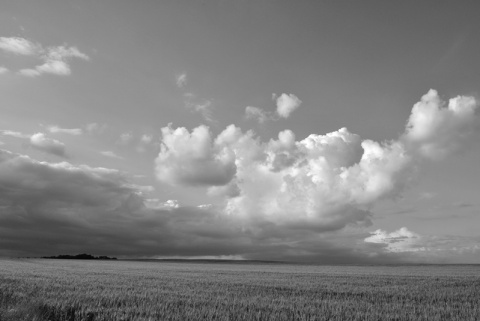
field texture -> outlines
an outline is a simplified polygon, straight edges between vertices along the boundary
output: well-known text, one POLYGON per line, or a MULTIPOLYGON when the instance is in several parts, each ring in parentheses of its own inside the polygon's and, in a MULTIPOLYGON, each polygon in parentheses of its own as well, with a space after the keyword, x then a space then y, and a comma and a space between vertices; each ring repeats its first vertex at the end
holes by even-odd
POLYGON ((111 261, 82 261, 25 259, 21 260, 0 260, 0 320, 223 320, 462 320, 480 320, 480 266, 321 266, 262 264, 242 264, 111 261))

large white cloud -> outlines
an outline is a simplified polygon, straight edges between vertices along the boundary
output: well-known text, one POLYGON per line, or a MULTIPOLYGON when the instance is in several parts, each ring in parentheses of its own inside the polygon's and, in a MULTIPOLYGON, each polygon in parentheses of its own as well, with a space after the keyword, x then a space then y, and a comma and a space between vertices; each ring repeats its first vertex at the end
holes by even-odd
POLYGON ((346 128, 324 135, 313 134, 298 142, 293 132, 287 130, 279 133, 278 139, 263 143, 250 132, 245 133, 231 124, 214 140, 205 125, 195 128, 191 134, 185 128, 173 129, 169 127, 164 130, 162 150, 157 159, 157 177, 164 182, 211 186, 208 192, 212 195, 225 195, 225 212, 248 222, 265 221, 286 226, 309 226, 315 229, 339 229, 349 224, 369 224, 370 216, 369 208, 379 200, 396 196, 410 183, 420 161, 447 150, 452 150, 465 141, 474 132, 476 124, 474 113, 477 103, 472 97, 459 97, 450 101, 448 109, 443 110, 435 92, 430 91, 414 108, 405 132, 397 140, 382 142, 363 140, 357 135, 350 133, 346 128))

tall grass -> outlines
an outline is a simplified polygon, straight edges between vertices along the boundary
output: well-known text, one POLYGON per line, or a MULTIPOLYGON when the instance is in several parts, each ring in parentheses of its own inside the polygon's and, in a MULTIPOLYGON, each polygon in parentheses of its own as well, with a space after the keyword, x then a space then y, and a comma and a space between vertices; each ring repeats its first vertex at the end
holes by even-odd
POLYGON ((480 320, 480 266, 461 266, 439 267, 433 266, 381 267, 274 265, 220 264, 87 261, 33 260, 0 260, 0 320, 228 320, 462 320, 480 320))

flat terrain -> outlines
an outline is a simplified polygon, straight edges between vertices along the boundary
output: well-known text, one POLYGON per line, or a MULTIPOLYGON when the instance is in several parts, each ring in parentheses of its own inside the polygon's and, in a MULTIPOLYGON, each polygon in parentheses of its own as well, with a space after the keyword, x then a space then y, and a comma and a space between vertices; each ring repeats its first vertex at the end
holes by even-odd
POLYGON ((224 320, 462 320, 480 320, 480 265, 418 266, 315 266, 311 265, 208 263, 52 260, 40 259, 0 259, 0 320, 224 320))

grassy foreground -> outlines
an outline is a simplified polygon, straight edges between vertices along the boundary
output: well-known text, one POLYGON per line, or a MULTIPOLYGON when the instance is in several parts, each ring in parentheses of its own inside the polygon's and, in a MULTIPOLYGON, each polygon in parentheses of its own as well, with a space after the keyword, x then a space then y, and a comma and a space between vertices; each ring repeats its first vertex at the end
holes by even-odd
POLYGON ((11 260, 2 259, 0 263, 0 320, 250 320, 480 320, 480 266, 398 266, 394 267, 342 266, 320 266, 265 264, 225 264, 156 262, 43 260, 37 259, 11 260))

